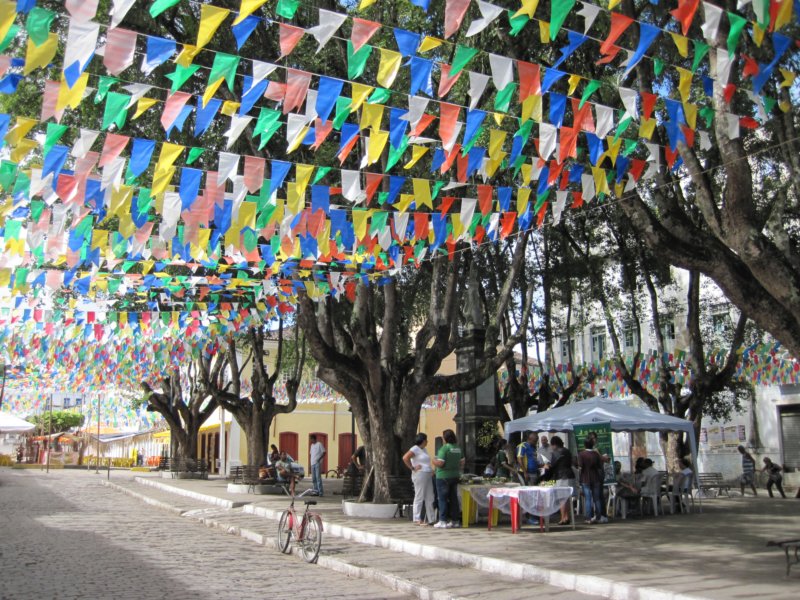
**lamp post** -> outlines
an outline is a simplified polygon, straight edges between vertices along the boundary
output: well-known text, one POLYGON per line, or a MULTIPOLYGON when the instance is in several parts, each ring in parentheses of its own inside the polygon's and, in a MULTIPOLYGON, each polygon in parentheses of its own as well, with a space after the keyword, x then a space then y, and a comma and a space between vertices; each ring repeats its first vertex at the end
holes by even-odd
POLYGON ((0 385, 0 411, 2 408, 4 398, 4 394, 6 378, 6 365, 3 361, 0 365, 0 377, 2 378, 2 382, 0 385))
POLYGON ((49 408, 48 429, 47 448, 46 471, 49 475, 50 457, 52 449, 51 447, 52 443, 52 420, 53 400, 53 396, 51 392, 49 399, 49 408))
POLYGON ((97 450, 96 465, 96 469, 95 473, 99 474, 100 448, 100 395, 98 392, 97 401, 97 450))

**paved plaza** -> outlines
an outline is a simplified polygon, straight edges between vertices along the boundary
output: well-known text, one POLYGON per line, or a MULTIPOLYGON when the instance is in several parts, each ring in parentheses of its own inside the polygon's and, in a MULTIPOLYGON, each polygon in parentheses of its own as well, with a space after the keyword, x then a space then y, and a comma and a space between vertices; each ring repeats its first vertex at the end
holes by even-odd
POLYGON ((800 569, 786 579, 782 554, 766 546, 767 541, 800 535, 800 501, 746 497, 706 499, 703 513, 619 520, 605 526, 554 527, 548 534, 526 525, 518 535, 512 535, 506 523, 489 533, 483 524, 464 530, 436 530, 414 526, 406 520, 353 520, 342 515, 339 495, 328 495, 318 500, 326 531, 319 565, 307 565, 295 556, 282 556, 274 550, 275 519, 288 502, 285 497, 227 493, 225 480, 177 480, 113 470, 110 478, 83 471, 17 471, 0 469, 3 510, 3 574, 12 573, 3 598, 76 597, 168 597, 425 598, 557 598, 795 598, 800 581, 800 569), (276 566, 282 583, 273 583, 276 566), (319 596, 319 581, 324 581, 325 593, 319 596))

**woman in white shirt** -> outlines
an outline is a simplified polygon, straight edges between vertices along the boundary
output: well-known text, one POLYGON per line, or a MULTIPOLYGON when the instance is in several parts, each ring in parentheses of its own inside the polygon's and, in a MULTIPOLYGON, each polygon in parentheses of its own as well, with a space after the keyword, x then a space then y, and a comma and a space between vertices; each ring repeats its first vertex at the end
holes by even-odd
POLYGON ((413 507, 413 518, 415 525, 426 526, 434 523, 434 500, 433 473, 430 456, 425 449, 428 441, 426 433, 419 433, 415 439, 415 444, 403 457, 403 461, 412 472, 412 480, 415 491, 413 507), (425 513, 427 522, 422 520, 421 515, 423 503, 425 507, 425 513))

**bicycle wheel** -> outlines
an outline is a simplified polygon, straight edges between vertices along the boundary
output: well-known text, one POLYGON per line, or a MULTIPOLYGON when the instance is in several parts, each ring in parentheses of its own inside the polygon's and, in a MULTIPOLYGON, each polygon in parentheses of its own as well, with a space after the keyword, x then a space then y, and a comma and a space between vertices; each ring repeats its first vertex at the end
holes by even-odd
POLYGON ((322 541, 322 520, 316 515, 309 518, 306 523, 303 538, 301 542, 301 551, 305 560, 309 563, 313 563, 317 561, 322 541))
POLYGON ((292 519, 289 511, 287 510, 281 515, 278 526, 278 549, 283 553, 288 553, 292 534, 292 519))

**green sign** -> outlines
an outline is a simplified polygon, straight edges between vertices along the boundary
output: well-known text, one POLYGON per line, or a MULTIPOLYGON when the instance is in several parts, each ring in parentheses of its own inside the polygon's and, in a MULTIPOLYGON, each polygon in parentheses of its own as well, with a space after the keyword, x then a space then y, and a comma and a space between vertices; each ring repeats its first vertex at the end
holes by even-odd
POLYGON ((602 455, 604 460, 603 465, 605 475, 604 480, 604 484, 615 483, 616 481, 613 466, 614 459, 613 455, 612 438, 612 433, 610 423, 594 423, 583 425, 574 425, 573 430, 579 451, 584 450, 584 442, 591 432, 595 434, 597 439, 594 448, 602 455))

